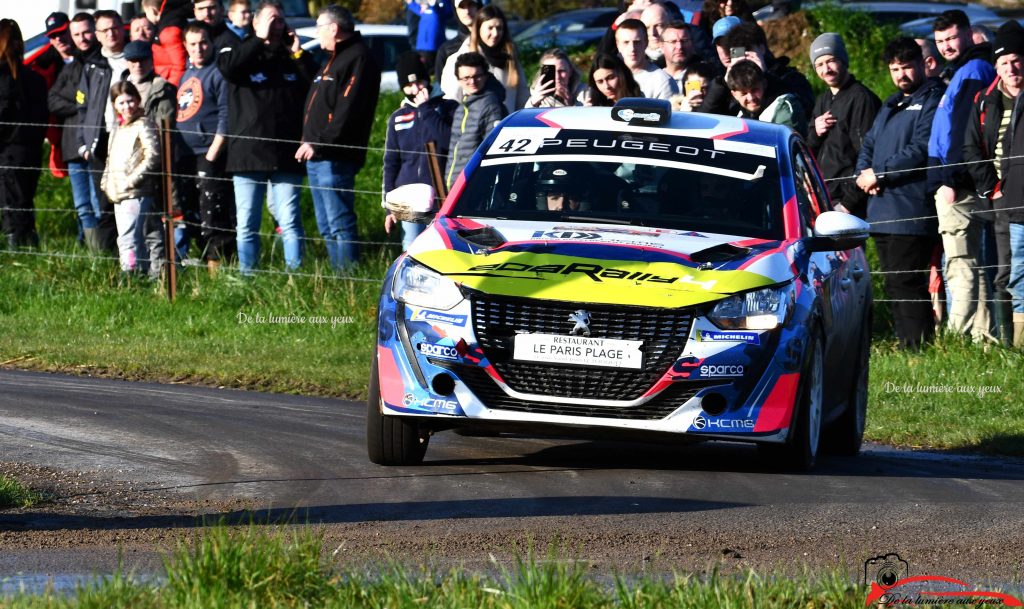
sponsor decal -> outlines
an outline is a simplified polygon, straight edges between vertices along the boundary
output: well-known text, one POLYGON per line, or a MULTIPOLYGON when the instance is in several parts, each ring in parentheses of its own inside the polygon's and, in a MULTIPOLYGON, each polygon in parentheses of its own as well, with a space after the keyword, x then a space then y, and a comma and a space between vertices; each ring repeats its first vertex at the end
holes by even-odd
POLYGON ((414 312, 410 321, 422 321, 445 324, 455 326, 465 326, 468 319, 468 315, 457 315, 420 309, 414 312))
POLYGON ((456 347, 451 345, 446 345, 435 343, 430 343, 422 342, 417 345, 417 350, 422 354, 428 357, 440 358, 441 359, 455 360, 459 359, 460 355, 456 347))
POLYGON ((864 584, 871 587, 864 605, 869 607, 968 605, 1024 607, 1024 601, 1004 593, 977 589, 962 580, 944 576, 928 575, 911 576, 908 562, 894 552, 867 559, 864 564, 864 584))
POLYGON ((760 333, 752 332, 697 330, 696 335, 697 341, 702 342, 742 342, 754 345, 760 345, 760 333))
POLYGON ((562 231, 535 231, 530 238, 535 239, 549 239, 572 240, 588 240, 601 239, 602 235, 598 233, 567 230, 562 231))
POLYGON ((598 264, 580 263, 532 265, 514 262, 479 265, 471 267, 468 271, 490 271, 537 274, 553 274, 566 275, 581 274, 596 282, 602 282, 607 279, 666 284, 676 283, 697 285, 706 290, 711 290, 718 281, 714 279, 699 281, 695 280, 692 275, 662 276, 640 271, 631 271, 602 266, 598 264))
POLYGON ((439 410, 453 412, 457 410, 459 406, 458 401, 436 398, 428 398, 419 403, 422 407, 434 410, 439 410))
POLYGON ((698 415, 694 420, 692 424, 695 429, 700 430, 734 430, 753 429, 755 421, 747 419, 713 419, 698 415))
POLYGON ((413 394, 407 392, 403 397, 403 406, 407 407, 407 408, 412 406, 415 400, 413 394))
POLYGON ((590 327, 591 319, 590 315, 587 311, 580 309, 569 316, 568 321, 576 323, 575 324, 569 335, 580 336, 590 337, 590 327))
POLYGON ((628 122, 636 119, 651 122, 658 122, 661 117, 657 112, 639 113, 631 109, 627 108, 618 111, 617 114, 622 120, 628 122))
POLYGON ((710 378, 733 377, 739 377, 744 375, 744 365, 700 365, 699 372, 702 377, 710 378))

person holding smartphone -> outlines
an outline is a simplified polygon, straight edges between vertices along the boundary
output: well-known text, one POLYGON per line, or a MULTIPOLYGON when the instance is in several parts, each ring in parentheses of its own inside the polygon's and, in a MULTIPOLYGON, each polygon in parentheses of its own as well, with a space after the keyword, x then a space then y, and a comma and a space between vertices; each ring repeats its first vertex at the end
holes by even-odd
POLYGON ((582 104, 579 98, 584 88, 579 73, 566 53, 561 48, 553 48, 546 51, 540 58, 540 67, 532 85, 530 89, 530 96, 525 107, 531 108, 577 106, 582 104))

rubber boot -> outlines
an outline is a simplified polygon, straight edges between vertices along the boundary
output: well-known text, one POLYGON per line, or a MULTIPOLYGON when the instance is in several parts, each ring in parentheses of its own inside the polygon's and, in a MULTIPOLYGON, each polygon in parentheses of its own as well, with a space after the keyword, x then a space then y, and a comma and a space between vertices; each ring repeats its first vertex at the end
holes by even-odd
POLYGON ((996 299, 994 302, 994 312, 997 336, 1001 345, 1008 347, 1013 345, 1014 328, 1013 323, 1012 303, 1010 300, 996 299))
POLYGON ((1024 348, 1024 313, 1013 313, 1013 346, 1016 348, 1024 348))
POLYGON ((83 228, 84 242, 89 251, 98 252, 104 250, 100 241, 98 232, 96 228, 83 228))

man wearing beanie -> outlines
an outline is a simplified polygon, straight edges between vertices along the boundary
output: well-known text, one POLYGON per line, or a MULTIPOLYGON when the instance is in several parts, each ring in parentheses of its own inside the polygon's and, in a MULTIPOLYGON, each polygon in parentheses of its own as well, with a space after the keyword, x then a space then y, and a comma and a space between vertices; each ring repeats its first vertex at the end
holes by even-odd
MULTIPOLYGON (((411 51, 399 57, 396 68, 399 83, 405 96, 400 107, 389 117, 386 133, 383 174, 383 195, 399 187, 411 184, 432 184, 432 176, 426 150, 426 143, 432 141, 436 145, 439 165, 443 169, 446 163, 453 117, 459 102, 447 99, 440 95, 431 97, 431 85, 428 71, 419 54, 411 51)), ((425 225, 402 221, 403 237, 403 250, 407 248, 422 231, 425 225)), ((385 229, 389 234, 396 221, 395 215, 389 213, 385 220, 385 229)))
MULTIPOLYGON (((837 33, 823 33, 814 40, 810 48, 810 59, 815 72, 828 88, 816 100, 811 114, 812 126, 809 130, 808 143, 818 162, 824 179, 847 178, 853 175, 863 138, 870 129, 881 105, 880 99, 849 72, 849 59, 842 39, 837 33)), ((831 198, 837 208, 862 218, 866 217, 867 193, 858 188, 853 180, 839 179, 827 183, 831 198)))
POLYGON ((330 54, 311 85, 306 101, 302 143, 294 155, 297 161, 306 162, 318 228, 324 239, 332 268, 340 270, 358 261, 358 237, 355 207, 355 176, 365 162, 366 151, 380 90, 381 69, 369 48, 355 29, 354 19, 348 9, 332 4, 321 9, 317 18, 317 32, 322 48, 330 54))
POLYGON ((997 78, 978 98, 973 107, 965 138, 964 155, 979 198, 991 201, 998 265, 993 283, 995 320, 998 337, 1004 345, 1024 346, 1024 257, 1024 211, 1018 208, 1024 204, 1024 164, 1013 158, 1024 153, 1024 131, 1020 124, 1021 89, 1024 84, 1024 31, 1018 22, 1012 20, 999 29, 993 45, 993 56, 997 78))

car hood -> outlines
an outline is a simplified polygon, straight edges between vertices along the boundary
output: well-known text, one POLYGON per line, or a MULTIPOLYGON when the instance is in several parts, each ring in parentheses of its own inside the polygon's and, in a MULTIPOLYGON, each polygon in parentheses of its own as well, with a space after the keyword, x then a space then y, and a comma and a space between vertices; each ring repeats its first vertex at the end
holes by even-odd
POLYGON ((716 301, 735 293, 782 283, 793 278, 792 243, 748 239, 737 236, 596 223, 487 220, 441 217, 413 243, 408 253, 413 259, 469 288, 489 294, 574 302, 678 308, 716 301))

